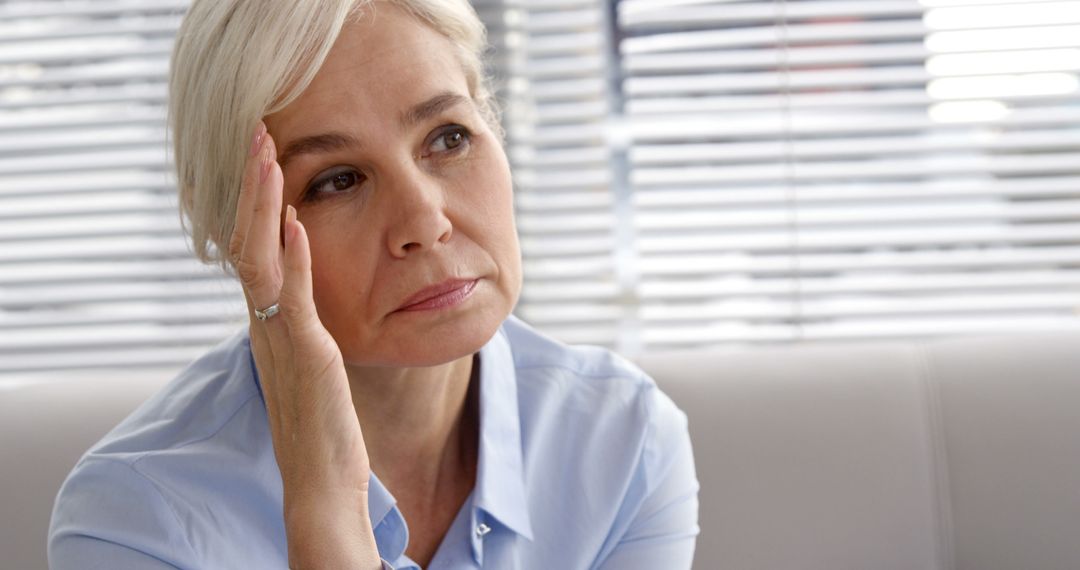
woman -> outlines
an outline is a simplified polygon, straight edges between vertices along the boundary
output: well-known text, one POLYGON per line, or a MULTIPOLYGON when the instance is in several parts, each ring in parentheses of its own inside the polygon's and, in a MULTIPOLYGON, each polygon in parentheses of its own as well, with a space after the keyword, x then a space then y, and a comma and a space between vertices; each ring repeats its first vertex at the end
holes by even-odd
POLYGON ((482 70, 483 28, 465 0, 324 0, 274 4, 252 0, 195 0, 177 37, 171 80, 171 118, 182 205, 197 254, 235 269, 246 293, 251 326, 201 358, 90 450, 68 478, 57 499, 48 546, 52 568, 577 568, 652 569, 689 568, 697 530, 697 487, 685 417, 640 370, 603 350, 561 346, 510 316, 521 286, 521 263, 513 219, 510 173, 482 70))

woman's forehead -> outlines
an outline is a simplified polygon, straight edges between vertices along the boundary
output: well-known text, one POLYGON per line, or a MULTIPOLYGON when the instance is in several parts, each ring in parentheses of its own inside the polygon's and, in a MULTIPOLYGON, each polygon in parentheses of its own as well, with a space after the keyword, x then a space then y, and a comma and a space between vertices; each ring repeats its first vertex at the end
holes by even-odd
POLYGON ((379 9, 345 25, 342 29, 319 73, 324 75, 349 74, 368 70, 385 72, 407 67, 422 67, 426 64, 437 64, 441 61, 453 60, 454 46, 450 39, 395 6, 381 3, 379 9))
POLYGON ((463 67, 455 56, 455 48, 450 40, 393 5, 379 3, 378 12, 369 13, 345 26, 315 78, 299 97, 271 119, 280 127, 286 127, 295 120, 310 121, 312 114, 327 114, 358 113, 365 116, 396 117, 410 108, 441 93, 452 92, 468 97, 468 84, 463 67))

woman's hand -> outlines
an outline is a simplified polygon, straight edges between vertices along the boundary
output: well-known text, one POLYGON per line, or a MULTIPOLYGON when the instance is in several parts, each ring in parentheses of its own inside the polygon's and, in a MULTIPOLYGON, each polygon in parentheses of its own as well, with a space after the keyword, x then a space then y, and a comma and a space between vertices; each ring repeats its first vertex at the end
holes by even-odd
POLYGON ((283 197, 283 175, 276 161, 275 143, 260 121, 248 156, 229 252, 245 291, 249 312, 252 349, 268 413, 272 441, 284 488, 284 513, 291 568, 381 568, 368 513, 369 460, 338 347, 317 316, 312 293, 311 257, 306 232, 291 205, 279 226, 283 197), (265 310, 277 303, 280 313, 260 320, 255 309, 265 310))

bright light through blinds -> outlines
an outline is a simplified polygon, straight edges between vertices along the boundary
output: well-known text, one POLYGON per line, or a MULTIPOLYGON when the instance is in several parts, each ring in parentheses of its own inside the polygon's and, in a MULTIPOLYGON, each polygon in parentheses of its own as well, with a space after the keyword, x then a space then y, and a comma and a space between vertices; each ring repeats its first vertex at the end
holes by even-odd
POLYGON ((1048 2, 1031 5, 937 7, 927 10, 924 20, 929 30, 927 44, 931 54, 925 66, 932 77, 927 87, 932 99, 945 101, 931 105, 930 116, 939 122, 978 122, 1005 119, 1013 109, 1006 100, 1024 97, 1076 96, 1080 88, 1080 47, 1048 47, 1043 35, 1047 28, 1071 22, 1080 22, 1080 2, 1048 2), (982 28, 980 38, 964 37, 969 28, 982 28), (1007 52, 999 48, 1003 43, 1009 43, 1007 52))

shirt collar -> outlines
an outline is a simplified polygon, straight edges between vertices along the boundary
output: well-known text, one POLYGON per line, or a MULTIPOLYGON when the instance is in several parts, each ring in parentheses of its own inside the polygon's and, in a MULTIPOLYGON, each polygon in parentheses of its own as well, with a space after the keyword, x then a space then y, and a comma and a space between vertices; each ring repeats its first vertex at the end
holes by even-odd
MULTIPOLYGON (((527 506, 515 364, 508 339, 501 328, 480 351, 480 434, 477 479, 471 498, 473 510, 469 519, 474 530, 480 520, 496 521, 512 531, 531 541, 533 534, 527 506), (481 510, 488 516, 480 516, 481 510)), ((408 544, 407 526, 399 510, 395 509, 396 500, 372 471, 370 479, 368 501, 369 515, 381 556, 388 560, 398 560, 408 544)), ((480 536, 470 532, 474 559, 482 563, 483 550, 480 536)))
POLYGON ((408 543, 408 528, 400 511, 394 508, 396 500, 380 481, 375 473, 371 472, 369 480, 368 506, 369 516, 381 558, 392 561, 398 560, 404 552, 408 543))
POLYGON ((509 342, 501 326, 496 335, 480 350, 480 439, 477 478, 474 494, 474 506, 486 512, 511 530, 529 540, 533 539, 531 523, 529 516, 523 465, 523 453, 520 425, 516 370, 509 342))

